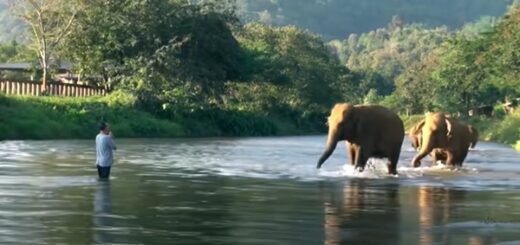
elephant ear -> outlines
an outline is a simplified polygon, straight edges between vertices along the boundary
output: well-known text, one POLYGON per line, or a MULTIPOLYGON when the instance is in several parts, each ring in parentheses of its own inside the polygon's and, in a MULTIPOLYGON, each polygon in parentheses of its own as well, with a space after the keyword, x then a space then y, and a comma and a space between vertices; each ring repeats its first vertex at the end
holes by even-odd
POLYGON ((353 137, 355 137, 357 129, 359 118, 359 112, 358 114, 357 109, 354 105, 350 104, 346 104, 344 108, 343 113, 342 123, 344 127, 343 126, 342 138, 347 138, 348 136, 353 137))
POLYGON ((410 134, 414 135, 418 135, 422 129, 425 123, 425 119, 422 119, 422 120, 410 129, 410 134))
POLYGON ((452 135, 452 126, 451 122, 447 119, 445 119, 445 120, 447 127, 447 134, 445 134, 449 137, 453 136, 452 135))
POLYGON ((355 107, 351 104, 346 104, 343 111, 343 120, 354 120, 356 116, 354 110, 355 112, 355 107))

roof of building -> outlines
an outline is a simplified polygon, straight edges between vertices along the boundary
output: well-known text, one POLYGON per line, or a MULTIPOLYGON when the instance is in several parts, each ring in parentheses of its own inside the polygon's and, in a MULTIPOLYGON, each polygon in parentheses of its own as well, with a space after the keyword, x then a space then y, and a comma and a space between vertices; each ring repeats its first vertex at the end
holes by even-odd
MULTIPOLYGON (((32 66, 31 63, 0 63, 0 70, 30 70, 32 66)), ((62 71, 70 71, 71 69, 71 64, 69 63, 64 63, 60 65, 59 70, 62 71)))

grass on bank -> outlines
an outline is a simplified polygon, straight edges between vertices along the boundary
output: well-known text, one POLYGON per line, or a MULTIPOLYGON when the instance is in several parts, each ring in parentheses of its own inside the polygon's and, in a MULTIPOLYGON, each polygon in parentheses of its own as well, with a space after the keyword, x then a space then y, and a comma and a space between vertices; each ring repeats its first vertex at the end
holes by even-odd
POLYGON ((134 98, 121 92, 115 92, 108 96, 80 98, 62 97, 7 96, 0 94, 0 139, 55 139, 78 138, 92 138, 97 132, 97 126, 100 121, 109 122, 117 137, 198 137, 221 136, 251 136, 290 135, 316 133, 315 125, 303 123, 283 115, 272 115, 268 117, 255 113, 246 111, 215 109, 207 109, 199 111, 181 113, 174 116, 158 116, 138 109, 134 106, 135 102, 134 98))
POLYGON ((147 113, 133 109, 130 105, 131 101, 127 100, 119 94, 105 97, 90 97, 86 98, 58 97, 0 96, 0 139, 53 139, 76 138, 91 138, 98 132, 96 124, 101 121, 106 121, 110 123, 118 137, 137 137, 141 136, 160 137, 176 137, 186 135, 185 129, 178 123, 157 119, 147 113))

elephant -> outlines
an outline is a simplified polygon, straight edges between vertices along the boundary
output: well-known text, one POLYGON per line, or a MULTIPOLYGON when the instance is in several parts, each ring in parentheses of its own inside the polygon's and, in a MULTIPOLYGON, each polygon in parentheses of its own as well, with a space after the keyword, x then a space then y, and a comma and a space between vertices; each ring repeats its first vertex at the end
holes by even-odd
POLYGON ((319 169, 322 165, 334 151, 339 141, 347 141, 347 154, 349 155, 351 164, 355 166, 361 173, 364 169, 367 161, 370 157, 386 158, 391 162, 387 165, 389 174, 397 174, 397 165, 404 136, 404 128, 402 120, 392 111, 382 106, 376 105, 355 105, 348 103, 338 103, 332 109, 328 121, 328 136, 325 150, 319 159, 317 165, 319 169))
MULTIPOLYGON (((419 122, 409 129, 409 138, 411 142, 411 146, 416 150, 420 149, 421 134, 421 130, 424 123, 424 119, 419 122)), ((474 126, 470 125, 466 125, 470 136, 469 149, 474 149, 478 141, 479 135, 478 131, 474 126)))
POLYGON ((414 131, 410 130, 410 139, 413 141, 419 139, 419 146, 414 148, 419 149, 419 153, 414 158, 412 162, 414 167, 418 167, 422 158, 429 153, 434 164, 439 160, 444 162, 450 166, 461 166, 467 155, 469 149, 474 148, 478 140, 478 132, 473 126, 464 124, 453 118, 447 118, 442 113, 428 114, 425 119, 413 127, 414 131), (446 131, 444 131, 444 123, 446 126, 446 131), (425 123, 429 121, 429 125, 425 123))
POLYGON ((468 116, 473 117, 482 115, 486 117, 492 117, 493 115, 493 106, 489 105, 485 105, 483 106, 475 107, 469 110, 468 111, 468 116))
POLYGON ((422 127, 424 124, 424 119, 423 119, 408 130, 409 132, 409 134, 408 134, 411 144, 412 147, 417 150, 420 148, 421 134, 422 127))
POLYGON ((477 143, 479 136, 478 130, 471 125, 467 125, 467 128, 469 132, 470 136, 470 144, 469 148, 472 149, 474 149, 477 143))
POLYGON ((451 123, 443 113, 427 113, 424 119, 419 122, 410 132, 409 135, 413 145, 418 151, 418 152, 414 157, 412 161, 412 167, 420 167, 420 160, 430 153, 434 148, 447 148, 448 144, 448 139, 451 133, 451 123))
POLYGON ((454 120, 450 118, 449 119, 455 127, 460 127, 460 132, 456 132, 453 137, 450 141, 449 146, 450 149, 454 149, 455 154, 460 154, 460 161, 457 161, 452 164, 447 163, 448 150, 437 148, 431 154, 433 163, 435 163, 439 160, 444 163, 451 166, 461 166, 464 160, 467 155, 468 151, 463 149, 474 149, 475 146, 478 140, 479 135, 477 129, 470 125, 465 124, 454 120))

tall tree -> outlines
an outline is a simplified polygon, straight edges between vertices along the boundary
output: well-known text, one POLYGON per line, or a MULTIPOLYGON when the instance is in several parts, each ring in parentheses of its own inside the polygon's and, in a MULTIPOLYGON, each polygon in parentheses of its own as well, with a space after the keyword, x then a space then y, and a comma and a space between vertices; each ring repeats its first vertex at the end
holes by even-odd
POLYGON ((126 88, 136 94, 140 102, 151 107, 156 107, 166 101, 179 104, 184 100, 194 104, 207 100, 218 104, 226 81, 238 79, 241 72, 241 52, 240 47, 232 32, 232 27, 238 24, 238 20, 234 15, 232 1, 207 1, 193 3, 185 0, 162 0, 146 1, 124 0, 112 0, 110 1, 93 1, 79 17, 71 35, 68 36, 64 56, 73 61, 75 70, 88 76, 97 77, 96 82, 109 88, 126 88))
POLYGON ((63 40, 70 32, 76 18, 83 5, 81 0, 8 0, 9 6, 12 12, 19 18, 30 26, 31 34, 31 45, 37 54, 43 75, 42 80, 42 90, 46 91, 48 76, 52 64, 52 60, 55 56, 57 49, 63 40))

